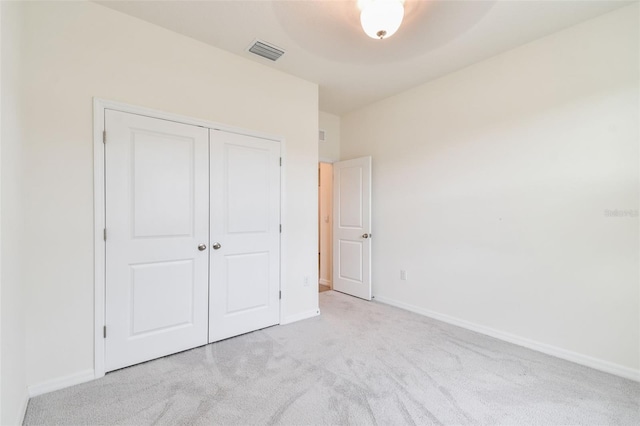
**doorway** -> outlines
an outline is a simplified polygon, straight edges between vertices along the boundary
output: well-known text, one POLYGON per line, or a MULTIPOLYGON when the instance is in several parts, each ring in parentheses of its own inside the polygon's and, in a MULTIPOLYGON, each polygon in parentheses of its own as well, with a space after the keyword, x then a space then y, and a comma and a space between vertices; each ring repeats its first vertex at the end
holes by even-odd
POLYGON ((371 300, 372 296, 371 267, 371 188, 371 157, 361 157, 333 163, 333 220, 334 224, 332 236, 333 244, 333 270, 332 289, 341 292, 367 300, 371 300))
POLYGON ((318 244, 319 292, 327 291, 333 289, 332 277, 333 275, 333 240, 332 236, 333 232, 333 167, 332 163, 324 162, 320 162, 318 169, 318 204, 319 208, 318 217, 318 244))
POLYGON ((362 157, 349 160, 337 161, 332 163, 320 162, 318 169, 318 236, 318 248, 319 292, 334 290, 367 300, 372 300, 371 261, 371 191, 371 169, 372 161, 371 157, 362 157))

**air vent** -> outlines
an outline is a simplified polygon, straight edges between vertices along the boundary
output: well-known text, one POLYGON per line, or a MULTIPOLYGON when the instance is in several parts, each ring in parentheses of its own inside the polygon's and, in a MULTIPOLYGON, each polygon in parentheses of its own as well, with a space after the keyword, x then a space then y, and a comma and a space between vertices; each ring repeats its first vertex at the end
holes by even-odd
POLYGON ((325 130, 319 130, 319 141, 325 141, 325 130))
POLYGON ((284 50, 268 43, 259 40, 255 40, 253 44, 248 48, 248 51, 262 57, 270 60, 275 61, 281 57, 285 52, 284 50))

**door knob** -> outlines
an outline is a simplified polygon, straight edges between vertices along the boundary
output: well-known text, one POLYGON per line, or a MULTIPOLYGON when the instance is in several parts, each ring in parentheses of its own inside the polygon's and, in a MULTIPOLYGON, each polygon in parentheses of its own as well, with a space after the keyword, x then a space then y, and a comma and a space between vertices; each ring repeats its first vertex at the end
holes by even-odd
POLYGON ((212 246, 213 249, 217 250, 221 248, 221 244, 216 242, 216 244, 215 242, 212 246))
POLYGON ((366 239, 371 237, 371 234, 366 233, 362 235, 363 236, 361 237, 366 239))
POLYGON ((204 244, 199 244, 198 246, 198 250, 201 251, 207 250, 206 249, 206 245, 204 244))

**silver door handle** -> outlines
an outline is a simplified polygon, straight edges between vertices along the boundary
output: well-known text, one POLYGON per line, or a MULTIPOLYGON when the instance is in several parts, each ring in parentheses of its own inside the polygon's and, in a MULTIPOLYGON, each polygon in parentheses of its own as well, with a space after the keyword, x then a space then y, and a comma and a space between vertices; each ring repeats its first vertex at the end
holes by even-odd
POLYGON ((371 234, 366 233, 362 235, 363 236, 361 237, 366 239, 371 237, 371 234))
POLYGON ((215 242, 212 246, 212 248, 215 250, 217 250, 221 248, 221 244, 216 242, 216 244, 215 242))
POLYGON ((198 246, 198 250, 201 251, 207 250, 206 249, 206 245, 204 244, 199 244, 198 246))

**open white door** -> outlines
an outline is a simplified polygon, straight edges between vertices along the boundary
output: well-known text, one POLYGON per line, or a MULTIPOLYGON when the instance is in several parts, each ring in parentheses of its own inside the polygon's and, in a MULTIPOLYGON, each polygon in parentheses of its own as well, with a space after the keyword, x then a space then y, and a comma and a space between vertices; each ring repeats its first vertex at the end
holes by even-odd
POLYGON ((371 157, 364 157, 355 159, 333 163, 334 176, 333 185, 334 208, 333 245, 333 289, 348 294, 371 301, 372 294, 371 285, 371 157))
POLYGON ((174 122, 111 110, 105 110, 105 125, 107 140, 105 145, 106 241, 106 317, 105 368, 109 371, 202 345, 207 344, 208 312, 209 163, 208 129, 174 122))
POLYGON ((211 129, 211 253, 211 276, 209 341, 213 342, 280 323, 279 322, 280 240, 280 142, 211 129))

